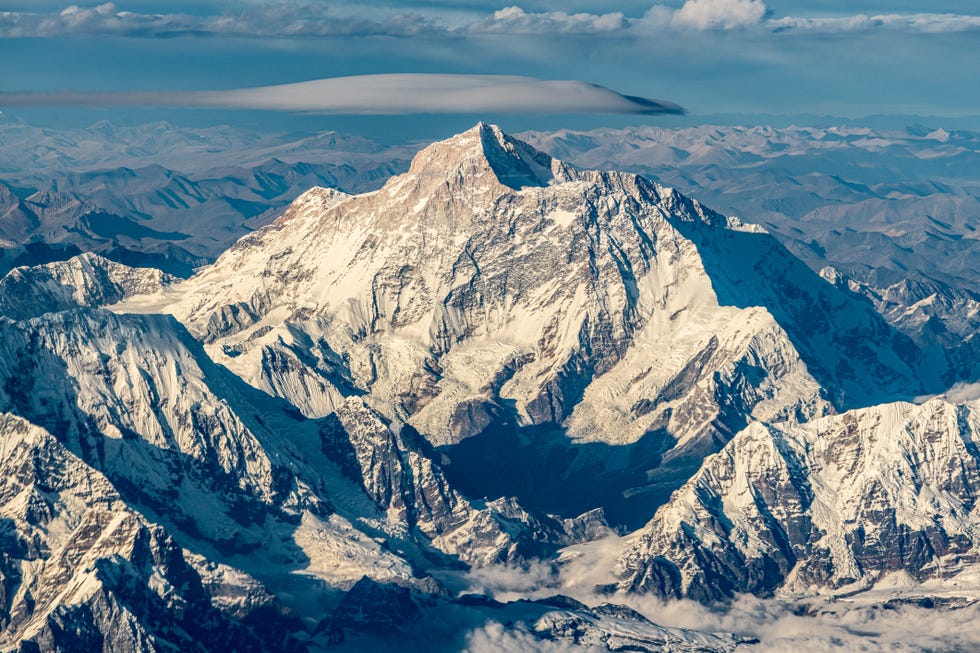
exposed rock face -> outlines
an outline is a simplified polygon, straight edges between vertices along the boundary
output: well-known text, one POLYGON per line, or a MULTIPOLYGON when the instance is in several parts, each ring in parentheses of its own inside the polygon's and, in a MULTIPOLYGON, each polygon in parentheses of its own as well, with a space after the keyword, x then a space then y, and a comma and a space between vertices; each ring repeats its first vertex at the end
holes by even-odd
POLYGON ((351 478, 362 485, 369 496, 391 516, 411 527, 417 526, 432 537, 455 528, 465 522, 470 510, 469 503, 450 487, 441 470, 431 457, 436 455, 431 446, 409 428, 402 428, 397 436, 383 418, 358 399, 350 399, 325 421, 321 431, 324 453, 336 461, 351 478))
MULTIPOLYGON (((354 520, 382 518, 378 510, 321 452, 318 424, 301 417, 285 404, 251 388, 211 362, 197 343, 169 316, 120 316, 100 309, 77 309, 17 322, 0 320, 3 348, 0 364, 0 401, 4 408, 48 429, 86 463, 104 474, 128 504, 162 525, 184 546, 199 552, 211 562, 242 572, 223 574, 237 589, 222 591, 225 602, 252 593, 251 575, 275 593, 297 586, 347 588, 365 574, 386 581, 397 579, 432 590, 432 581, 413 573, 413 563, 383 547, 375 530, 354 527, 354 520), (291 576, 294 569, 306 570, 302 577, 291 576)), ((302 611, 314 607, 293 600, 292 606, 302 611)))
POLYGON ((248 399, 227 390, 218 372, 196 344, 171 318, 160 316, 121 316, 101 309, 53 313, 31 320, 0 323, 6 350, 0 361, 2 404, 52 431, 77 450, 98 463, 115 482, 124 479, 149 500, 171 509, 183 482, 199 483, 213 491, 245 489, 259 503, 271 503, 294 491, 291 483, 283 488, 275 486, 276 467, 260 441, 273 436, 250 414, 239 416, 229 401, 245 406, 248 399))
POLYGON ((946 578, 979 561, 980 525, 976 509, 980 488, 980 404, 958 405, 935 399, 921 405, 897 403, 862 409, 796 426, 753 424, 739 434, 719 453, 706 460, 701 470, 683 486, 636 537, 620 560, 624 589, 708 601, 726 598, 739 591, 764 595, 865 588, 887 572, 904 570, 917 579, 946 578))
POLYGON ((345 595, 341 602, 333 612, 328 622, 321 624, 321 628, 328 630, 331 643, 336 643, 344 640, 345 633, 352 632, 386 636, 396 635, 401 628, 410 623, 419 620, 423 613, 408 589, 394 585, 382 585, 364 576, 345 595))
POLYGON ((980 176, 980 135, 977 131, 933 129, 916 126, 892 129, 847 125, 773 127, 701 124, 682 128, 648 126, 585 131, 528 132, 521 135, 530 144, 581 167, 633 171, 695 197, 722 212, 746 216, 772 230, 792 252, 818 269, 829 264, 881 289, 907 278, 930 282, 939 280, 966 290, 980 285, 980 272, 975 263, 980 253, 980 241, 976 237, 976 217, 980 212, 977 180, 980 176))
POLYGON ((945 364, 947 371, 946 381, 950 384, 959 380, 972 380, 980 376, 980 297, 975 291, 951 286, 938 281, 906 279, 881 288, 851 278, 832 267, 825 267, 820 272, 821 276, 832 284, 868 298, 884 318, 897 329, 909 336, 941 365, 945 364))
POLYGON ((347 475, 360 484, 391 521, 421 531, 434 546, 478 567, 503 562, 521 562, 562 546, 598 537, 609 532, 600 509, 572 520, 529 512, 512 498, 478 503, 470 501, 454 490, 437 461, 439 454, 411 426, 402 426, 396 435, 382 417, 358 399, 350 399, 331 416, 325 419, 321 428, 324 453, 336 462, 347 475))
POLYGON ((39 225, 39 221, 37 217, 14 193, 7 185, 0 183, 0 222, 3 226, 0 230, 0 237, 6 245, 21 239, 28 233, 39 225))
POLYGON ((195 570, 187 563, 180 549, 160 526, 148 522, 124 502, 107 479, 79 459, 47 432, 15 416, 0 414, 0 518, 3 522, 3 561, 0 647, 18 643, 22 650, 49 651, 101 650, 156 651, 177 648, 184 650, 212 650, 222 647, 257 652, 276 642, 288 650, 304 650, 302 644, 290 638, 288 617, 278 612, 267 613, 267 628, 257 632, 228 617, 213 606, 195 570))
MULTIPOLYGON (((197 342, 170 316, 122 315, 103 310, 78 307, 18 321, 0 318, 0 405, 47 428, 87 463, 105 474, 129 503, 162 523, 185 544, 208 554, 194 564, 205 577, 226 579, 209 583, 237 615, 242 595, 252 602, 257 590, 247 576, 253 571, 274 587, 294 568, 309 568, 310 581, 346 589, 363 575, 431 589, 435 582, 416 571, 412 550, 432 546, 476 564, 522 560, 603 530, 602 517, 567 521, 533 517, 517 508, 529 526, 511 515, 512 527, 505 531, 492 518, 479 529, 472 520, 481 512, 449 486, 430 445, 409 427, 393 432, 379 415, 353 397, 346 408, 320 422, 305 418, 285 403, 255 390, 212 362, 197 342), (337 555, 349 556, 351 563, 335 565, 337 555), (387 546, 411 552, 393 553, 387 546)), ((47 287, 49 278, 38 269, 22 276, 24 288, 47 287)), ((107 298, 94 290, 90 294, 60 297, 64 304, 107 298)), ((126 279, 126 269, 112 264, 120 279, 126 279)))

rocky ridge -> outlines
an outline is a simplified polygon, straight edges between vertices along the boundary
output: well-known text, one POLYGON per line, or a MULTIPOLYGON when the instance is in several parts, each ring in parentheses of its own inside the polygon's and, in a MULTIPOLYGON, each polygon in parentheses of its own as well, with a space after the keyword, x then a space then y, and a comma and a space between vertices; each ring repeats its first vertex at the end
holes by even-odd
POLYGON ((706 602, 730 598, 737 592, 751 592, 762 596, 851 592, 867 588, 890 573, 903 571, 919 582, 931 579, 948 580, 976 564, 980 532, 977 503, 980 486, 980 415, 977 402, 956 404, 935 398, 923 404, 894 403, 860 409, 798 425, 753 424, 737 435, 721 452, 707 459, 702 467, 633 539, 620 560, 623 588, 672 598, 689 597, 706 602))
POLYGON ((14 644, 27 651, 111 650, 156 651, 171 645, 186 650, 214 650, 225 646, 244 651, 268 650, 272 646, 297 652, 307 648, 293 636, 302 626, 273 599, 235 620, 213 606, 200 577, 167 532, 128 506, 107 478, 80 460, 46 431, 10 414, 1 414, 0 423, 3 444, 0 461, 0 518, 3 522, 0 625, 0 646, 6 648, 14 644), (249 618, 262 614, 261 628, 248 627, 249 618))

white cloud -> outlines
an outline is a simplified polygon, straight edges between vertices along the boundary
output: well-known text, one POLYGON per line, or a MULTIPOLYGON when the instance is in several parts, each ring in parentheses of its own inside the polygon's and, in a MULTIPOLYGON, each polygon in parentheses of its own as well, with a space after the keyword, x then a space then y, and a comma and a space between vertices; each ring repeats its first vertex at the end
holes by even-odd
POLYGON ((980 615, 980 604, 958 609, 926 608, 911 605, 893 605, 889 607, 865 600, 859 595, 851 600, 815 600, 808 607, 778 600, 742 596, 725 609, 707 607, 688 601, 664 603, 641 597, 626 598, 625 602, 661 625, 730 632, 757 637, 761 643, 748 649, 756 653, 781 653, 787 651, 805 651, 812 653, 847 651, 918 653, 925 651, 980 651, 980 632, 972 626, 980 615))
POLYGON ((915 33, 932 33, 937 34, 974 31, 980 29, 980 16, 970 15, 918 13, 916 14, 854 15, 850 16, 809 18, 803 17, 785 17, 767 21, 766 26, 774 31, 781 32, 809 32, 838 33, 887 30, 915 33))
POLYGON ((185 36, 211 36, 293 38, 360 36, 382 36, 409 37, 429 32, 449 34, 437 20, 414 13, 402 13, 375 20, 349 15, 340 16, 324 5, 288 3, 264 3, 226 14, 142 13, 120 10, 114 3, 105 3, 91 8, 71 5, 58 12, 47 14, 27 12, 0 12, 0 37, 12 38, 27 37, 53 37, 75 34, 85 34, 151 38, 185 36))
POLYGON ((687 0, 683 6, 673 14, 673 23, 680 26, 703 30, 712 29, 731 29, 747 27, 759 24, 767 12, 767 6, 760 0, 687 0))
POLYGON ((965 403, 980 400, 980 382, 974 383, 957 383, 944 394, 945 398, 949 401, 955 403, 965 403))
POLYGON ((629 22, 621 12, 601 14, 580 13, 570 14, 558 11, 535 13, 529 13, 517 6, 511 6, 497 11, 490 17, 472 24, 467 29, 472 32, 515 34, 595 34, 609 32, 620 32, 628 27, 629 22))
POLYGON ((330 78, 294 84, 218 91, 107 93, 0 93, 0 106, 175 106, 270 110, 338 114, 497 113, 606 113, 639 114, 679 113, 683 110, 673 103, 622 95, 605 87, 574 80, 542 80, 526 77, 485 75, 414 74, 391 74, 330 78))
MULTIPOLYGON (((485 592, 502 601, 566 594, 591 606, 609 602, 630 606, 658 625, 710 632, 729 632, 760 639, 760 643, 745 649, 757 653, 865 651, 869 653, 921 653, 925 651, 980 651, 980 631, 973 627, 980 615, 980 603, 957 609, 918 607, 916 596, 930 596, 927 587, 919 594, 907 587, 909 603, 894 602, 886 607, 884 602, 892 596, 886 589, 843 599, 813 597, 799 602, 742 595, 728 605, 705 606, 692 601, 663 601, 651 596, 631 594, 596 594, 594 588, 612 581, 615 558, 621 553, 623 538, 614 538, 569 548, 557 577, 552 567, 541 564, 524 570, 509 566, 490 567, 462 576, 469 592, 485 592)), ((471 628, 467 641, 471 651, 550 651, 555 649, 525 632, 492 622, 471 628)), ((977 595, 972 575, 959 584, 964 598, 977 595)), ((955 596, 947 586, 939 594, 955 596)))
POLYGON ((968 383, 964 382, 960 382, 955 384, 942 394, 924 395, 918 396, 913 400, 917 403, 923 403, 932 399, 938 398, 942 398, 951 403, 966 403, 980 400, 980 382, 968 383))
POLYGON ((515 628, 506 628, 497 622, 490 622, 484 626, 473 630, 468 636, 465 650, 469 653, 566 653, 570 651, 596 652, 609 650, 593 647, 575 646, 565 641, 552 641, 539 639, 531 634, 515 628))

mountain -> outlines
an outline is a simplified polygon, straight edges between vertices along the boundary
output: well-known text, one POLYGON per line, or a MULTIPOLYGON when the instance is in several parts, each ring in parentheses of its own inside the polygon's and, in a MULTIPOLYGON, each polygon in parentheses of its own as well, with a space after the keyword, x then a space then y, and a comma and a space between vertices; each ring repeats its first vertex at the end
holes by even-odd
MULTIPOLYGON (((430 567, 455 569, 501 562, 517 563, 608 532, 600 512, 564 520, 524 509, 512 498, 471 503, 448 483, 433 449, 412 430, 391 425, 354 398, 324 420, 309 420, 287 405, 251 388, 212 362, 194 339, 170 317, 118 315, 96 307, 132 292, 166 287, 171 281, 155 270, 133 270, 87 253, 70 261, 13 270, 0 281, 0 342, 0 404, 27 427, 48 432, 36 447, 38 457, 62 451, 67 464, 54 459, 47 474, 65 473, 72 484, 96 475, 114 501, 153 527, 158 547, 182 552, 180 574, 189 574, 201 611, 200 622, 231 620, 270 629, 264 636, 281 637, 283 630, 306 632, 299 617, 316 622, 362 578, 445 594, 440 584, 423 570, 430 567)), ((146 631, 142 619, 161 620, 152 614, 123 615, 122 621, 97 621, 116 610, 113 597, 100 597, 87 612, 55 622, 54 629, 84 629, 90 638, 81 643, 56 633, 37 640, 54 651, 111 639, 127 650, 158 650, 145 642, 128 639, 127 628, 148 640, 181 647, 187 624, 146 631)), ((4 571, 12 613, 35 613, 32 595, 19 580, 34 557, 19 557, 4 571)), ((97 562, 117 554, 96 540, 75 538, 76 557, 97 562)), ((151 565, 122 579, 136 602, 158 572, 151 565)), ((54 604, 28 619, 41 624, 51 614, 62 615, 62 587, 52 580, 44 582, 54 604)), ((65 533, 59 521, 20 527, 32 540, 65 533)), ((85 505, 50 506, 49 514, 65 520, 85 505)), ((288 650, 294 644, 258 642, 241 649, 288 650)), ((65 492, 43 479, 34 481, 43 492, 65 492)), ((17 632, 18 641, 33 641, 34 625, 17 632)), ((14 511, 20 486, 0 504, 14 511)), ((174 611, 182 599, 174 594, 175 603, 153 609, 174 611)), ((209 637, 223 637, 215 624, 209 637)), ((203 651, 218 646, 206 640, 203 651)))
POLYGON ((945 359, 945 365, 950 371, 950 379, 975 379, 980 377, 980 340, 977 335, 980 330, 980 297, 975 290, 956 288, 932 279, 922 280, 906 279, 882 288, 858 281, 829 266, 819 271, 822 277, 837 286, 868 298, 883 317, 895 328, 912 338, 923 351, 937 359, 945 359))
POLYGON ((722 451, 706 460, 702 467, 635 537, 620 560, 624 589, 708 601, 732 597, 737 591, 759 594, 805 595, 823 592, 846 593, 866 589, 896 573, 909 574, 915 583, 937 578, 954 587, 961 573, 965 592, 977 567, 980 526, 976 509, 980 480, 980 402, 956 404, 935 398, 923 404, 892 403, 860 409, 798 425, 753 424, 737 435, 722 451))
MULTIPOLYGON (((869 128, 843 122, 811 127, 712 125, 677 128, 649 126, 587 131, 528 132, 520 136, 527 142, 562 159, 587 168, 632 171, 670 186, 727 214, 751 216, 816 271, 828 264, 863 282, 882 288, 908 277, 937 280, 963 291, 978 281, 972 261, 979 241, 974 222, 980 194, 976 181, 979 165, 977 132, 909 126, 903 129, 869 128)), ((192 268, 211 261, 238 237, 271 221, 283 206, 314 184, 354 192, 375 190, 392 174, 403 172, 416 148, 414 144, 392 146, 337 132, 309 134, 259 133, 236 127, 182 128, 163 123, 123 126, 104 121, 83 129, 44 129, 10 120, 0 122, 0 175, 23 199, 34 192, 63 194, 95 204, 99 210, 161 233, 181 233, 189 238, 169 243, 171 247, 189 246, 189 255, 174 253, 186 269, 167 268, 188 277, 192 268)), ((158 254, 148 240, 126 250, 158 254)), ((102 247, 75 242, 84 251, 102 247)))
POLYGON ((765 596, 860 590, 905 572, 910 580, 942 582, 951 568, 969 573, 975 559, 976 403, 964 400, 972 385, 919 405, 902 400, 944 392, 955 380, 969 380, 971 351, 951 334, 970 335, 970 297, 947 286, 909 286, 886 292, 831 270, 820 277, 765 231, 633 174, 579 170, 483 123, 417 153, 407 172, 364 194, 315 187, 298 198, 272 223, 248 235, 186 280, 89 253, 12 270, 0 279, 0 578, 4 648, 70 651, 102 646, 130 650, 415 650, 480 648, 732 651, 751 644, 751 636, 665 628, 621 603, 642 605, 636 594, 716 601, 744 591, 765 596), (901 318, 887 306, 930 292, 947 337, 926 337, 917 317, 901 318), (534 591, 480 593, 516 577, 533 580, 534 591), (607 584, 612 549, 620 555, 617 583, 607 584), (590 571, 569 585, 562 576, 572 564, 590 571))
MULTIPOLYGON (((54 432, 85 460, 107 475, 128 499, 182 533, 219 552, 262 550, 286 564, 330 552, 325 542, 283 547, 276 537, 289 539, 352 529, 348 522, 371 517, 381 520, 394 537, 418 547, 412 529, 420 529, 422 544, 431 540, 444 551, 471 562, 519 559, 525 547, 569 544, 578 537, 604 532, 599 515, 566 523, 537 517, 507 502, 476 508, 450 487, 431 451, 405 430, 393 432, 383 420, 353 399, 324 421, 308 420, 286 405, 256 391, 212 363, 200 347, 171 317, 116 315, 106 311, 79 309, 45 314, 30 319, 0 322, 7 351, 0 361, 3 406, 54 432)), ((383 578, 409 572, 410 564, 382 551, 363 534, 367 547, 363 560, 378 559, 396 570, 379 571, 383 578)), ((355 566, 351 572, 330 571, 332 581, 354 583, 365 571, 355 566)))
POLYGON ((410 157, 415 148, 408 146, 387 146, 366 138, 329 131, 307 134, 267 132, 227 125, 203 127, 184 127, 167 122, 155 122, 140 124, 121 124, 103 120, 84 128, 63 128, 41 127, 5 118, 0 120, 0 178, 47 180, 52 173, 103 171, 122 168, 137 169, 148 165, 177 169, 191 176, 215 168, 252 167, 275 158, 292 163, 302 158, 310 162, 353 166, 362 170, 367 161, 389 161, 410 157))
POLYGON ((789 249, 816 270, 829 265, 860 281, 883 288, 909 277, 922 281, 937 280, 961 290, 975 288, 980 279, 976 265, 980 238, 975 219, 980 209, 980 187, 977 182, 980 165, 980 134, 974 131, 937 129, 917 125, 891 130, 842 123, 778 128, 768 126, 704 125, 673 129, 651 126, 585 131, 528 132, 520 135, 532 145, 580 166, 633 171, 678 189, 725 213, 748 216, 768 229, 789 249))
POLYGON ((42 243, 51 247, 71 245, 85 251, 98 252, 119 261, 149 264, 186 277, 194 268, 209 262, 246 233, 271 221, 282 208, 311 186, 324 185, 356 190, 371 189, 401 167, 398 162, 365 163, 361 170, 347 164, 287 163, 274 159, 248 167, 219 168, 191 175, 156 165, 70 173, 36 180, 19 180, 34 187, 18 189, 19 197, 7 186, 0 183, 0 237, 14 247, 42 243))
POLYGON ((13 239, 22 238, 34 228, 38 226, 37 216, 28 208, 24 204, 11 188, 0 183, 0 238, 9 243, 13 243, 13 239))
POLYGON ((115 310, 173 313, 217 361, 260 390, 283 398, 311 419, 330 414, 349 397, 358 396, 386 419, 411 425, 453 461, 447 471, 471 495, 500 495, 495 479, 521 477, 513 459, 555 458, 556 464, 518 494, 532 505, 571 516, 613 500, 618 520, 641 523, 701 462, 750 421, 804 419, 886 399, 926 393, 942 372, 919 358, 913 342, 887 325, 868 302, 823 281, 761 229, 719 215, 688 198, 632 174, 579 171, 503 134, 497 127, 483 125, 420 151, 406 174, 392 178, 377 192, 354 196, 319 188, 302 195, 274 224, 243 239, 209 267, 163 294, 125 302, 115 310), (599 486, 583 497, 563 490, 573 478, 599 478, 599 486), (497 458, 507 469, 486 466, 497 458))
MULTIPOLYGON (((417 450, 382 458, 383 449, 373 448, 374 464, 399 474, 402 487, 418 472, 416 494, 407 502, 390 501, 387 517, 370 505, 381 485, 366 482, 381 475, 364 472, 364 495, 341 475, 321 456, 343 454, 337 432, 323 439, 324 455, 304 451, 302 461, 288 459, 305 436, 316 435, 294 417, 277 417, 253 397, 243 422, 241 401, 229 387, 219 399, 208 390, 221 382, 185 353, 164 320, 112 324, 113 314, 81 309, 5 325, 5 350, 22 353, 16 367, 3 363, 2 404, 28 417, 0 415, 0 517, 2 532, 3 643, 27 650, 68 651, 105 647, 131 651, 185 650, 304 651, 355 636, 378 637, 380 618, 398 633, 403 625, 391 603, 359 606, 368 585, 411 602, 415 616, 467 618, 476 626, 491 620, 535 628, 535 637, 613 646, 630 641, 636 650, 654 651, 665 640, 685 651, 731 651, 737 638, 662 628, 618 605, 595 610, 571 603, 473 606, 457 600, 402 556, 436 567, 454 564, 421 551, 404 528, 420 505, 430 512, 413 523, 433 524, 464 559, 512 560, 540 534, 561 533, 562 524, 538 520, 509 500, 477 510, 444 484, 438 486, 439 470, 417 450), (466 522, 452 530, 438 518, 439 499, 457 501, 456 512, 466 522), (105 334, 120 358, 108 362, 100 351, 111 350, 96 334, 105 334), (320 480, 316 488, 305 485, 303 476, 320 480), (78 396, 58 395, 67 384, 78 396), (34 423, 48 423, 57 438, 34 423), (54 365, 67 367, 56 377, 54 365)), ((353 407, 336 418, 354 434, 346 446, 361 452, 371 418, 353 407)), ((421 647, 429 635, 409 632, 421 647)), ((604 531, 581 531, 577 535, 591 537, 604 531)))
POLYGON ((132 263, 139 267, 151 266, 188 277, 193 268, 207 262, 207 247, 194 253, 185 247, 190 236, 179 231, 165 232, 150 227, 142 217, 131 218, 109 212, 78 195, 48 191, 19 190, 25 196, 21 199, 8 187, 0 182, 0 204, 5 194, 11 200, 6 205, 12 208, 0 217, 0 273, 18 267, 63 260, 84 252, 95 252, 123 263, 132 263))
POLYGON ((131 268, 87 252, 67 260, 37 266, 16 268, 0 278, 0 315, 16 320, 81 307, 97 307, 119 302, 130 296, 158 292, 176 280, 155 268, 131 268))

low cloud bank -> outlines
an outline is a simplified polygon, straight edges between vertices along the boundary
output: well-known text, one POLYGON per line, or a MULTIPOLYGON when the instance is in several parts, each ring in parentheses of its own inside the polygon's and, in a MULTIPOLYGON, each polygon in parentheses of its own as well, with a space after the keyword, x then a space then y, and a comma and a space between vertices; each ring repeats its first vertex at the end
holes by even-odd
POLYGON ((934 395, 923 395, 915 398, 915 403, 922 403, 935 398, 940 397, 952 403, 965 403, 980 400, 980 382, 960 382, 955 384, 942 394, 934 395))
MULTIPOLYGON (((612 537, 569 549, 561 565, 535 564, 525 568, 498 566, 481 569, 466 575, 470 591, 489 593, 501 600, 514 600, 523 596, 541 598, 561 593, 571 596, 589 605, 611 602, 629 606, 659 625, 711 632, 727 632, 759 639, 760 643, 745 649, 757 653, 864 651, 870 653, 961 653, 980 650, 980 631, 973 626, 980 617, 980 603, 968 604, 977 589, 963 588, 964 608, 921 608, 913 598, 908 604, 885 603, 888 594, 858 595, 848 599, 815 598, 799 602, 741 596, 727 606, 709 607, 690 601, 663 601, 650 596, 617 593, 612 595, 595 593, 596 584, 615 582, 615 561, 622 549, 623 539, 612 537)), ((551 642, 539 642, 521 632, 502 628, 490 622, 469 632, 468 641, 477 650, 491 650, 495 645, 499 650, 552 651, 551 642)))

